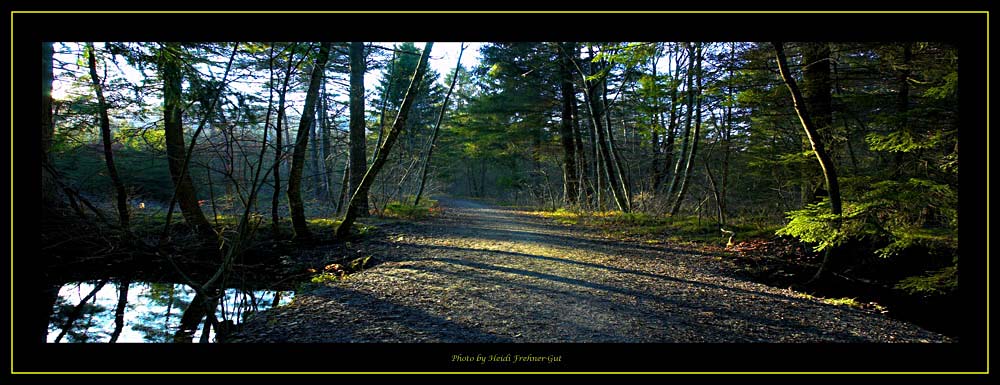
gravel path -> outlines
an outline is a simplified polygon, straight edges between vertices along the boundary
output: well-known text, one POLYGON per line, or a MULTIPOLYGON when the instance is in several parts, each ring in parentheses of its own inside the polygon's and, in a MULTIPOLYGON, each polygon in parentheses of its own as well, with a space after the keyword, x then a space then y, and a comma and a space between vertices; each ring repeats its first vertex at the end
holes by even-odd
POLYGON ((873 312, 831 305, 735 277, 717 257, 670 246, 607 241, 580 228, 562 226, 512 210, 456 199, 439 199, 445 213, 428 221, 388 226, 365 242, 365 251, 379 260, 378 264, 344 280, 297 295, 292 304, 266 311, 246 323, 233 342, 744 342, 948 342, 947 338, 873 312))

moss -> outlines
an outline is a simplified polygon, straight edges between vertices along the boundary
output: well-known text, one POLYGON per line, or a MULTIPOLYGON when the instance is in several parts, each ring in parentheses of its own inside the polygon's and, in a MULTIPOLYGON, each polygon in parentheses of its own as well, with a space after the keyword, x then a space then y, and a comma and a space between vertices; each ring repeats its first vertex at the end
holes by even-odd
POLYGON ((430 199, 422 199, 419 205, 414 205, 407 203, 414 200, 411 198, 406 198, 403 202, 399 201, 393 201, 387 204, 383 211, 383 215, 387 217, 394 218, 412 220, 419 220, 427 218, 440 212, 438 201, 430 199))

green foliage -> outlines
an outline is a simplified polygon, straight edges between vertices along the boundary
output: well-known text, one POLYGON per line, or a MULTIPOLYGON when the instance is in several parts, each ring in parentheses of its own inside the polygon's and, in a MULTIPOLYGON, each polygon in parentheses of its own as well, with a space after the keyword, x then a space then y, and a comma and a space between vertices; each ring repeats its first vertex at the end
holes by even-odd
POLYGON ((911 178, 905 182, 889 180, 876 183, 870 186, 870 190, 862 196, 862 200, 856 207, 856 216, 877 227, 889 240, 887 245, 876 252, 883 257, 898 255, 901 251, 918 246, 928 249, 941 249, 946 250, 957 249, 957 232, 958 228, 957 205, 957 192, 947 185, 924 179, 911 178))
POLYGON ((138 151, 165 152, 165 132, 161 129, 139 129, 131 127, 121 127, 115 134, 115 141, 124 145, 127 150, 138 151))
POLYGON ((336 273, 330 272, 322 272, 311 277, 309 282, 322 285, 325 284, 334 283, 341 279, 343 279, 342 275, 336 273))
POLYGON ((932 271, 925 275, 908 277, 898 282, 895 286, 896 289, 903 290, 911 294, 936 295, 944 295, 954 292, 958 287, 958 269, 957 265, 952 265, 938 270, 932 271))
POLYGON ((921 150, 931 149, 937 147, 943 142, 947 141, 952 132, 948 131, 937 131, 929 134, 922 138, 914 136, 914 134, 904 130, 891 132, 886 134, 871 133, 865 137, 871 149, 876 151, 897 152, 902 152, 906 153, 921 150))
POLYGON ((333 231, 339 226, 342 221, 338 219, 324 218, 311 218, 307 220, 307 224, 312 228, 309 230, 322 231, 333 231))
POLYGON ((781 236, 791 236, 799 239, 804 242, 815 244, 814 250, 818 252, 839 245, 843 240, 842 231, 837 229, 835 223, 839 218, 830 212, 828 201, 824 201, 819 203, 811 204, 800 210, 795 210, 788 213, 787 217, 790 221, 785 226, 777 230, 775 234, 781 236))
POLYGON ((958 71, 953 71, 944 76, 942 84, 938 86, 930 87, 922 94, 926 97, 937 99, 944 99, 956 96, 958 85, 958 71))

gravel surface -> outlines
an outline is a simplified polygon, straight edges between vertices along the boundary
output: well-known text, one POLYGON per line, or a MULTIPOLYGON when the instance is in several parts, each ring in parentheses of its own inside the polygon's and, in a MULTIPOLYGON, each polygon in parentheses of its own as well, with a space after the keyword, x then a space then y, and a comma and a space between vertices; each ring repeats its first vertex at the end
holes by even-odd
POLYGON ((610 241, 577 226, 563 226, 513 210, 457 199, 439 199, 445 212, 424 222, 391 224, 365 240, 362 247, 378 261, 375 266, 336 282, 298 293, 292 304, 262 312, 244 324, 242 332, 230 338, 232 342, 782 342, 950 342, 947 338, 875 312, 830 304, 738 278, 718 257, 681 247, 610 241))

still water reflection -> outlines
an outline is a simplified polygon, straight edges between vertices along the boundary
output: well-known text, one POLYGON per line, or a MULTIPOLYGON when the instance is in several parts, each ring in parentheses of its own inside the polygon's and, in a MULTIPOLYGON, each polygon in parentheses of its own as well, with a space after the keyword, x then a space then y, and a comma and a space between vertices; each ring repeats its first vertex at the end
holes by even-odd
MULTIPOLYGON (((120 283, 109 281, 102 286, 100 281, 86 282, 73 282, 62 286, 54 307, 49 326, 48 342, 85 342, 96 343, 109 342, 117 334, 117 342, 155 343, 172 342, 180 324, 182 314, 195 296, 195 291, 187 285, 167 283, 133 282, 127 285, 126 301, 120 301, 122 293, 126 292, 120 283), (70 327, 65 327, 71 318, 75 318, 70 327), (124 309, 118 310, 123 303, 124 309)), ((291 291, 245 290, 231 288, 226 290, 226 294, 216 309, 216 316, 219 321, 231 320, 238 324, 254 312, 289 303, 295 294, 291 291)), ((200 341, 203 330, 199 327, 193 336, 194 343, 200 341)), ((209 332, 209 341, 215 342, 215 328, 209 332)))

